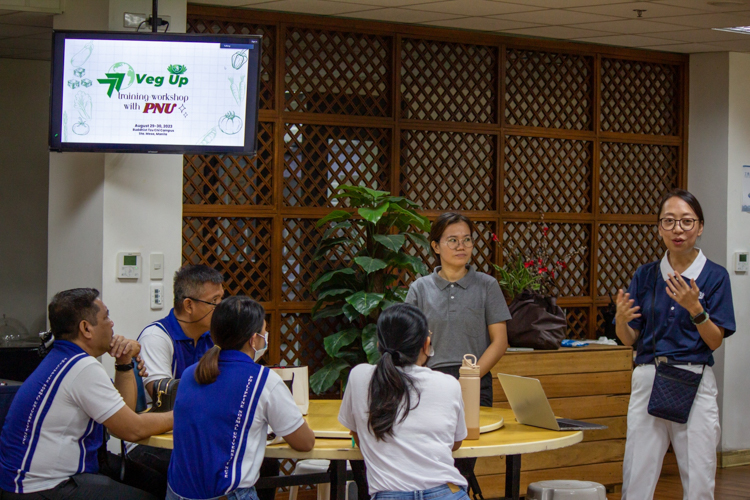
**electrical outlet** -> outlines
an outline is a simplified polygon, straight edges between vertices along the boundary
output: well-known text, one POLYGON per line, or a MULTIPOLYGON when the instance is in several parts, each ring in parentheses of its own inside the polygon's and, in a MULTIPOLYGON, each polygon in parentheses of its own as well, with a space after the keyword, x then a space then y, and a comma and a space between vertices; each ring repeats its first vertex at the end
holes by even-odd
POLYGON ((152 310, 156 310, 163 309, 164 305, 164 288, 163 284, 159 283, 152 283, 150 286, 150 306, 152 310))
MULTIPOLYGON (((123 16, 123 27, 128 28, 137 29, 140 25, 141 30, 150 31, 151 26, 148 20, 151 15, 142 13, 132 13, 126 12, 123 16)), ((159 15, 162 20, 168 23, 171 21, 171 16, 159 15)), ((165 27, 165 25, 158 27, 161 29, 165 27)))

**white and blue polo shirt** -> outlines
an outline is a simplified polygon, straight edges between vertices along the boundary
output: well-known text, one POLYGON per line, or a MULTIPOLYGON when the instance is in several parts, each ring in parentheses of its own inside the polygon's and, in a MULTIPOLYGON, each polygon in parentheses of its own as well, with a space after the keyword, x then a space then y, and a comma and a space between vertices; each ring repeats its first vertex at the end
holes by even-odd
POLYGON ((31 493, 51 489, 74 475, 82 473, 98 473, 97 451, 103 441, 103 423, 123 407, 125 403, 100 363, 77 345, 63 340, 56 340, 51 351, 21 387, 12 403, 0 436, 0 489, 16 493, 31 493))
POLYGON ((149 325, 139 335, 138 340, 142 347, 141 354, 149 376, 144 379, 144 384, 164 378, 173 378, 180 379, 185 369, 189 366, 198 362, 205 352, 214 346, 209 332, 205 332, 196 342, 192 339, 186 336, 172 309, 168 316, 149 325))
MULTIPOLYGON (((672 361, 680 363, 695 363, 713 365, 714 361, 711 350, 701 337, 696 326, 692 323, 690 313, 669 296, 666 292, 668 275, 674 273, 666 254, 662 260, 644 265, 638 268, 627 291, 636 306, 640 306, 640 317, 630 322, 629 326, 640 333, 635 345, 637 351, 636 364, 652 363, 654 359, 653 336, 656 335, 656 356, 666 356, 672 361)), ((689 268, 681 276, 687 281, 694 279, 700 291, 699 300, 716 326, 724 328, 726 338, 736 331, 730 280, 728 273, 725 268, 707 259, 701 251, 689 268)))
POLYGON ((219 376, 213 384, 200 385, 194 378, 195 365, 185 369, 178 389, 174 409, 174 447, 169 467, 168 484, 177 495, 189 498, 212 498, 225 495, 239 488, 250 488, 257 482, 265 450, 269 424, 277 435, 285 436, 297 430, 305 422, 289 390, 278 374, 256 363, 244 352, 233 350, 222 350, 219 355, 219 376))

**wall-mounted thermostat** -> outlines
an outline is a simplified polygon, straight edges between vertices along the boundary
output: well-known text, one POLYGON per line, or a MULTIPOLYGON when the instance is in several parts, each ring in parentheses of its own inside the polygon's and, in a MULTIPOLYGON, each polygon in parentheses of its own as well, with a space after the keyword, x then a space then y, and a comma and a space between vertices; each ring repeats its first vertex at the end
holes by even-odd
POLYGON ((117 273, 116 275, 118 279, 136 280, 140 279, 142 266, 140 253, 135 253, 119 252, 117 255, 117 273))
POLYGON ((734 252, 734 271, 739 273, 740 272, 746 272, 750 271, 750 261, 748 252, 734 252))

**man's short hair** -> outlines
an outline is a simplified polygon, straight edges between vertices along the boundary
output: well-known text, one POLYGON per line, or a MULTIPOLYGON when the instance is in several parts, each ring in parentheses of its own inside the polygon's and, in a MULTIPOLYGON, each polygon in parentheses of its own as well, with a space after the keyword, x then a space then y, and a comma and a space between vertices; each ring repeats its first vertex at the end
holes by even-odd
POLYGON ((97 290, 92 288, 77 288, 59 292, 53 298, 48 307, 48 314, 51 330, 56 339, 63 340, 73 340, 77 338, 80 322, 85 320, 95 326, 97 325, 97 315, 100 308, 94 303, 101 293, 97 290))
POLYGON ((224 279, 221 273, 211 267, 204 265, 187 265, 177 270, 174 276, 173 292, 174 296, 174 308, 176 312, 183 312, 183 303, 186 298, 196 298, 202 294, 204 286, 208 283, 219 284, 223 284, 224 279))

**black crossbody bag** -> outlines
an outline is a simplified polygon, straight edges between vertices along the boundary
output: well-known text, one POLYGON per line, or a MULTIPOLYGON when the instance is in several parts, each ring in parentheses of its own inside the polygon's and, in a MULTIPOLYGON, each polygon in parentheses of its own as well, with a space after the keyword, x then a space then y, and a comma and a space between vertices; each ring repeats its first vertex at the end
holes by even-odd
POLYGON ((651 316, 654 361, 656 366, 655 377, 648 406, 648 413, 653 416, 665 419, 674 422, 683 424, 688 421, 689 415, 700 384, 705 366, 701 374, 671 366, 666 359, 661 360, 656 355, 656 345, 654 315, 656 291, 658 276, 657 269, 654 281, 651 316))

